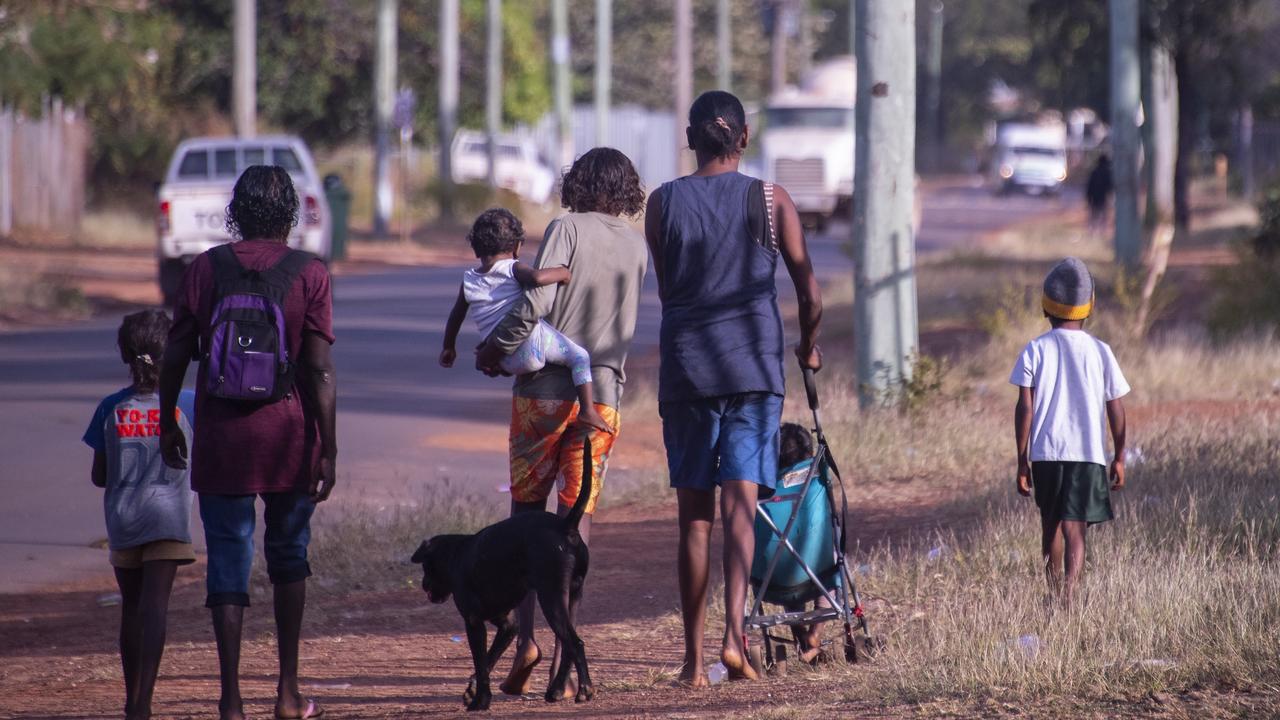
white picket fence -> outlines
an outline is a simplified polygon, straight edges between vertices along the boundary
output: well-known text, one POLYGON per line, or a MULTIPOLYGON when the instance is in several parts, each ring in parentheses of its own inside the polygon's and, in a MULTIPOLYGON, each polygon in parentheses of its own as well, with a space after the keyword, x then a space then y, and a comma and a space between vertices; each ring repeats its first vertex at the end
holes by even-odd
POLYGON ((0 236, 8 236, 18 230, 44 235, 70 235, 78 231, 84 214, 88 148, 92 137, 81 112, 65 107, 58 99, 46 103, 40 118, 33 119, 7 107, 0 106, 0 236))

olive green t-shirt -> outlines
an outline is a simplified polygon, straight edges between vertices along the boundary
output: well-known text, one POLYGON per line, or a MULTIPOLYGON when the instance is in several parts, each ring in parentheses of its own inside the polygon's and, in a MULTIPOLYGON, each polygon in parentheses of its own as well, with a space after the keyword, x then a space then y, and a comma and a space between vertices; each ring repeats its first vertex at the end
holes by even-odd
MULTIPOLYGON (((641 290, 649 257, 643 236, 622 219, 599 213, 568 213, 549 224, 534 265, 538 268, 566 265, 573 274, 570 283, 530 289, 492 333, 488 340, 509 355, 529 336, 539 319, 543 319, 589 352, 591 359, 595 401, 617 408, 625 381, 625 360, 635 329, 641 290)), ((576 393, 568 367, 548 364, 543 370, 516 378, 514 394, 525 398, 575 400, 576 393)))

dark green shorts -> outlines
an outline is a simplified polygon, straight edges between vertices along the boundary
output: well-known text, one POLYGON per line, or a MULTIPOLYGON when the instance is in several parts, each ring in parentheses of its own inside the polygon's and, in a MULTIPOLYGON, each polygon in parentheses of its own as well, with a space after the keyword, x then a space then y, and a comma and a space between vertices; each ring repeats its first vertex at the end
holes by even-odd
POLYGON ((1112 520, 1114 516, 1110 501, 1110 490, 1106 467, 1097 463, 1079 462, 1040 461, 1032 463, 1032 477, 1035 501, 1045 520, 1061 520, 1084 521, 1093 524, 1112 520))

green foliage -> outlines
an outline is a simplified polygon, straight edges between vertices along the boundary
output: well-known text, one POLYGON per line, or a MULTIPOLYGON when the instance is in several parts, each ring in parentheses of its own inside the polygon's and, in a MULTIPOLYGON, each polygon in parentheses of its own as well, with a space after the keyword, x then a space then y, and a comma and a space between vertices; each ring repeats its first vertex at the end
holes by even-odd
POLYGON ((1247 242, 1238 243, 1235 248, 1237 263, 1232 266, 1218 269, 1212 274, 1216 293, 1210 314, 1210 329, 1221 338, 1248 332, 1280 330, 1280 182, 1268 189, 1259 207, 1260 223, 1256 232, 1247 242))

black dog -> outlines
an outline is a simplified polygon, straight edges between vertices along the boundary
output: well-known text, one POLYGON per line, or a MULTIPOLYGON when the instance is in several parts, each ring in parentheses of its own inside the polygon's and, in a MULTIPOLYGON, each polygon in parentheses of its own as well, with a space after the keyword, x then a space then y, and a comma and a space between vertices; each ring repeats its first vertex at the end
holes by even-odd
POLYGON ((584 440, 583 485, 571 510, 563 518, 548 512, 524 512, 492 525, 473 535, 438 535, 420 544, 411 561, 423 564, 423 588, 432 603, 444 603, 452 593, 464 623, 476 673, 463 698, 468 710, 487 710, 491 702, 490 672, 517 632, 511 613, 530 591, 534 591, 547 621, 560 645, 562 657, 544 698, 550 703, 562 698, 572 661, 578 680, 577 702, 589 701, 594 695, 583 644, 572 623, 588 567, 588 551, 579 534, 578 525, 592 491, 592 456, 589 436, 584 440), (487 621, 496 627, 496 635, 486 654, 487 621))

